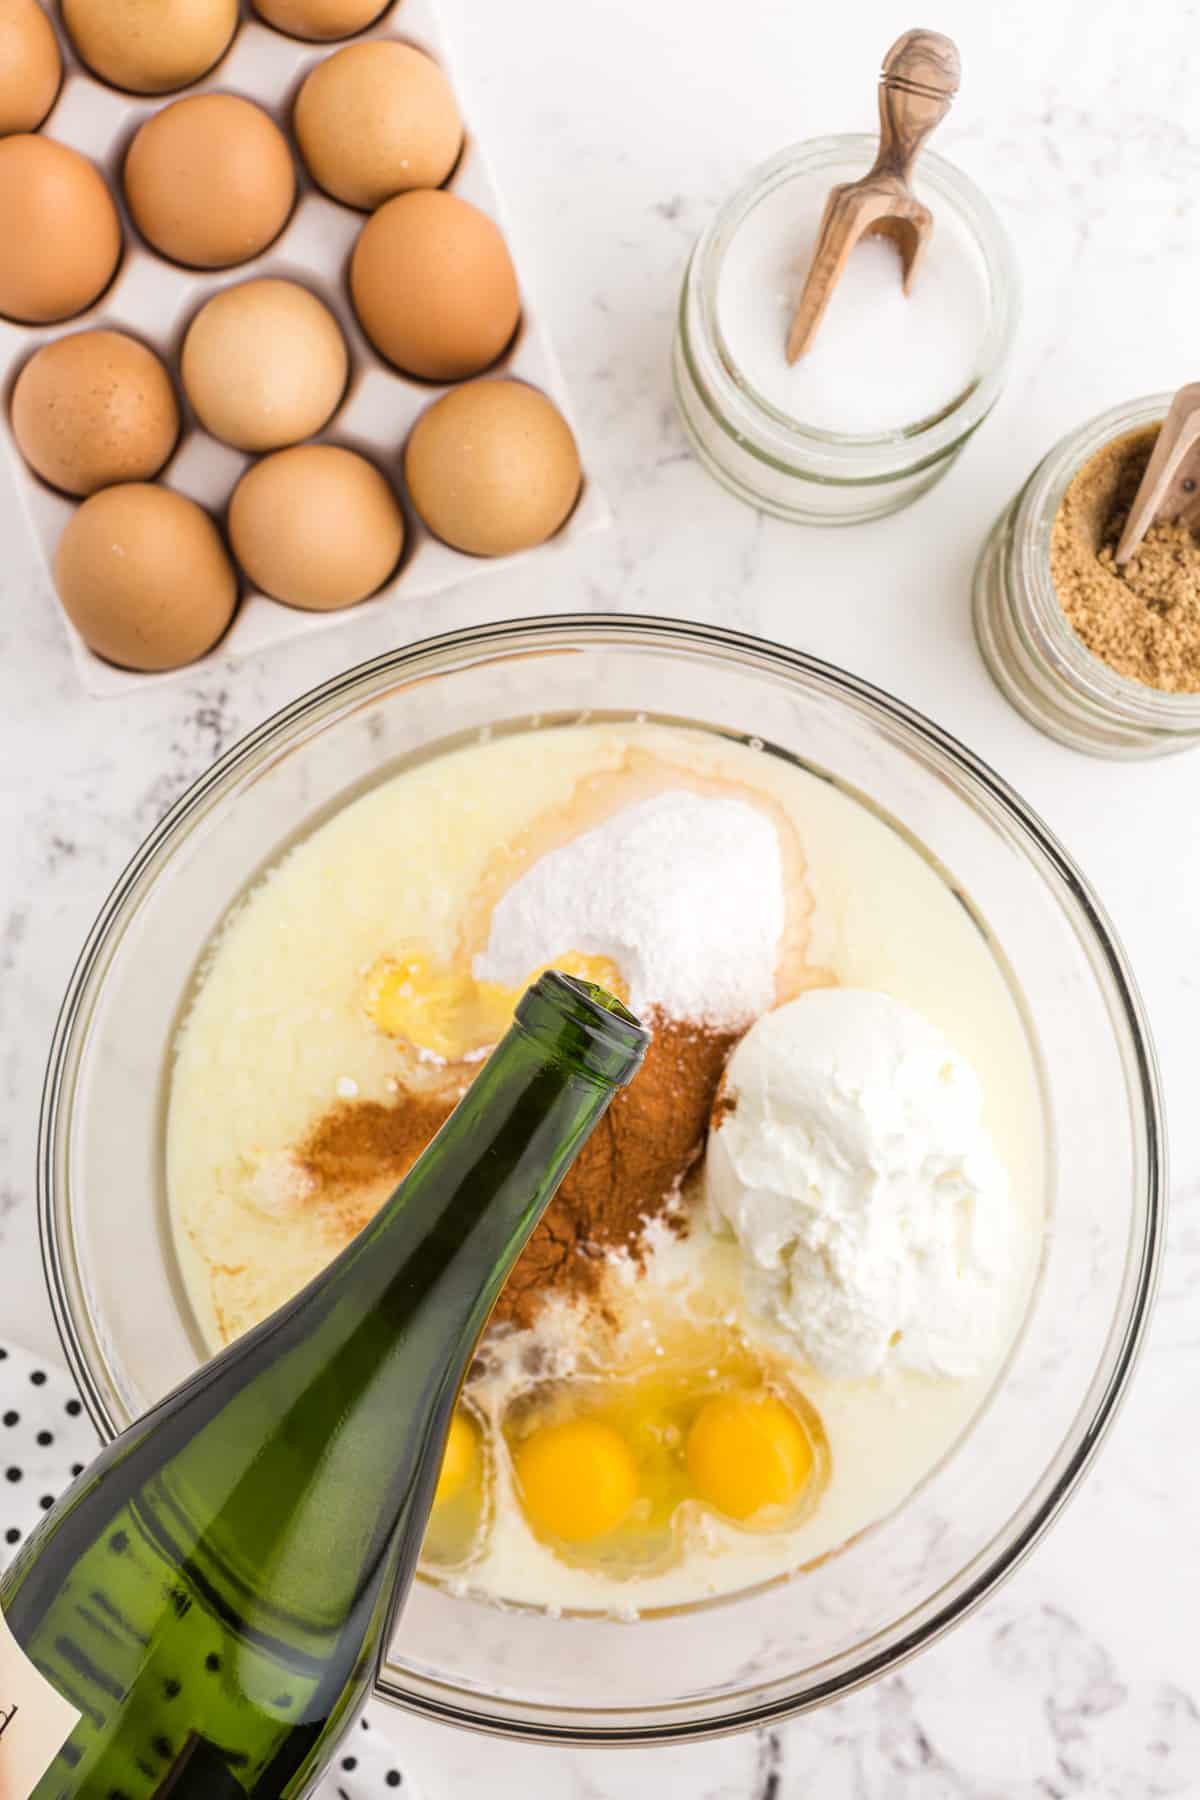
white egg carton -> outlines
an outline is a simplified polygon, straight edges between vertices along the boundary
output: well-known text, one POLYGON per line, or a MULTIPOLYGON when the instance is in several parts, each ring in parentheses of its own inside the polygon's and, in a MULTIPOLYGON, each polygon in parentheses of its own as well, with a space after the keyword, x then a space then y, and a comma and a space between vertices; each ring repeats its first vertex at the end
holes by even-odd
MULTIPOLYGON (((83 314, 48 327, 27 327, 0 318, 0 436, 7 448, 31 531, 51 572, 56 542, 77 503, 48 486, 27 467, 12 437, 8 406, 17 373, 40 344, 90 327, 111 327, 141 338, 161 355, 175 383, 183 420, 180 441, 159 480, 205 506, 223 526, 228 496, 252 459, 206 434, 188 407, 178 376, 178 355, 187 326, 202 303, 214 293, 262 274, 294 278, 316 292, 338 317, 350 348, 351 371, 345 399, 319 438, 361 451, 385 471, 405 509, 407 532, 403 562, 389 583, 362 606, 389 608, 402 635, 406 599, 427 596, 515 558, 480 559, 457 552, 434 537, 417 518, 405 493, 401 464, 403 446, 419 415, 447 388, 406 377, 383 361, 362 333, 348 297, 346 274, 350 253, 366 215, 333 201, 315 187, 296 151, 289 120, 295 95, 307 72, 342 45, 302 43, 277 33, 251 14, 243 1, 244 16, 229 51, 207 77, 175 94, 144 98, 113 90, 79 63, 57 17, 55 23, 66 65, 62 89, 42 132, 88 155, 103 170, 121 214, 125 249, 116 277, 101 299, 83 314), (260 103, 286 131, 296 159, 297 203, 284 232, 261 256, 231 269, 211 272, 184 269, 163 259, 139 238, 125 206, 120 176, 127 145, 142 121, 184 93, 233 92, 260 103)), ((241 604, 229 631, 208 657, 247 656, 287 640, 334 630, 361 609, 311 614, 282 604, 250 588, 243 578, 241 604)), ((523 316, 513 343, 489 375, 514 375, 547 392, 570 419, 561 371, 523 283, 523 316)), ((397 0, 376 24, 348 41, 395 39, 412 44, 438 60, 453 80, 432 0, 397 0)), ((93 655, 63 614, 83 686, 96 697, 112 696, 183 678, 202 663, 159 675, 122 670, 93 655)), ((494 183, 469 123, 462 157, 445 186, 504 225, 494 183)), ((524 555, 543 556, 609 520, 606 502, 585 471, 583 491, 571 517, 551 543, 524 555)))

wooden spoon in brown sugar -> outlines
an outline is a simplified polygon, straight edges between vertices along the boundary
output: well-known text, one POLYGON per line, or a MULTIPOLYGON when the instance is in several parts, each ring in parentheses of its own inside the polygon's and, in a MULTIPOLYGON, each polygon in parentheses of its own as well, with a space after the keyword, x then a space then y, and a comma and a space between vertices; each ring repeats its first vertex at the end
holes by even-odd
POLYGON ((1133 557, 1153 522, 1183 523, 1194 530, 1200 529, 1200 382, 1182 386, 1176 394, 1164 420, 1120 538, 1114 559, 1119 566, 1133 557))
POLYGON ((829 193, 813 258, 787 341, 787 363, 794 364, 811 346, 831 296, 854 246, 863 235, 878 234, 893 238, 900 255, 904 292, 910 291, 916 269, 933 228, 931 211, 910 191, 914 161, 923 142, 946 115, 959 85, 961 68, 957 48, 948 36, 915 28, 898 39, 884 58, 879 87, 880 137, 878 154, 869 174, 854 182, 835 186, 829 193))

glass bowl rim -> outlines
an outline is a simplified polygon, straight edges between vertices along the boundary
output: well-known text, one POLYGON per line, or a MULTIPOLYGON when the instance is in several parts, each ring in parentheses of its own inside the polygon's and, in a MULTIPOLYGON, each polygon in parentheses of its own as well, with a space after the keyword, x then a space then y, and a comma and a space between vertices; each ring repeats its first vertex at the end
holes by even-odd
POLYGON ((1165 1115, 1156 1059, 1143 1002, 1117 936, 1090 885, 1049 829, 992 768, 935 723, 878 687, 806 652, 724 627, 654 615, 575 613, 508 619, 436 635, 366 660, 297 697, 238 740, 183 792, 141 843, 110 891, 76 961, 55 1025, 43 1088, 37 1152, 37 1203, 43 1268, 56 1327, 89 1416, 104 1442, 120 1430, 101 1393, 72 1307, 74 1242, 58 1223, 66 1201, 59 1172, 59 1142, 79 1054, 110 962, 143 895, 179 840, 218 804, 229 787, 352 695, 361 703, 402 675, 441 673, 501 654, 610 647, 680 649, 762 673, 804 676, 828 692, 853 700, 937 753, 1015 829, 1027 857, 1031 841, 1075 905, 1072 923, 1098 955, 1125 1037, 1123 1061, 1142 1118, 1145 1224, 1140 1244, 1131 1246, 1122 1300, 1109 1328, 1111 1372, 1086 1417, 1087 1394, 1055 1459, 1062 1465, 1012 1534, 1000 1534, 971 1559, 982 1566, 947 1598, 944 1589, 925 1603, 915 1628, 798 1695, 778 1695, 779 1677, 763 1684, 772 1698, 732 1693, 718 1714, 690 1699, 620 1712, 621 1723, 579 1723, 575 1707, 496 1700, 496 1712, 479 1711, 477 1696, 423 1675, 418 1688, 400 1688, 381 1669, 376 1695, 419 1716, 507 1739, 597 1747, 695 1741, 766 1725, 842 1698, 899 1667, 970 1614, 1018 1568, 1057 1517, 1088 1469, 1124 1397, 1148 1325, 1162 1249, 1167 1188, 1165 1115))

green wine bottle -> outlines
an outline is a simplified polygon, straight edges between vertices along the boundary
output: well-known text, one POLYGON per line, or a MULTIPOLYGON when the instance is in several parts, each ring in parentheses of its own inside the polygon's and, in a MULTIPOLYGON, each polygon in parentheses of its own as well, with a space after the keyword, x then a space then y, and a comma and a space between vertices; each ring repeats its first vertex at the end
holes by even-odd
POLYGON ((0 1585, 0 1608, 24 1654, 81 1717, 31 1800, 289 1800, 309 1793, 368 1694, 396 1612, 412 1578, 460 1383, 503 1281, 571 1163, 617 1090, 637 1072, 647 1040, 636 1019, 599 987, 555 973, 542 976, 518 1006, 515 1022, 445 1126, 374 1221, 295 1299, 208 1364, 106 1449, 33 1535, 0 1585))

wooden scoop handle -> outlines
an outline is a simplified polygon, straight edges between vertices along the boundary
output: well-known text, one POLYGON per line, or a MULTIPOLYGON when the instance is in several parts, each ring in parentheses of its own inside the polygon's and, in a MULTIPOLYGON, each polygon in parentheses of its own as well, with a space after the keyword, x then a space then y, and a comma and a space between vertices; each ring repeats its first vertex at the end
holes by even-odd
POLYGON ((884 59, 879 86, 880 135, 878 155, 870 171, 858 181, 836 186, 830 193, 801 298, 791 324, 785 351, 790 365, 810 349, 833 290, 857 241, 867 232, 891 236, 900 254, 906 293, 934 223, 928 210, 910 191, 913 162, 926 137, 946 115, 960 82, 960 60, 954 43, 941 34, 915 28, 897 39, 884 59))
POLYGON ((892 46, 883 60, 879 86, 880 148, 872 173, 888 173, 908 186, 915 157, 926 137, 946 116, 960 83, 961 67, 958 52, 952 40, 942 34, 916 28, 903 34, 892 46))
POLYGON ((1185 523, 1195 531, 1200 491, 1200 383, 1191 383, 1177 391, 1158 435, 1115 553, 1115 562, 1125 564, 1136 552, 1152 523, 1162 520, 1185 523))

